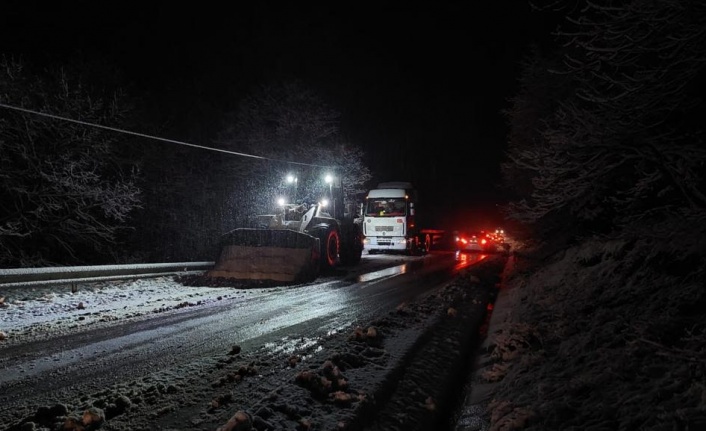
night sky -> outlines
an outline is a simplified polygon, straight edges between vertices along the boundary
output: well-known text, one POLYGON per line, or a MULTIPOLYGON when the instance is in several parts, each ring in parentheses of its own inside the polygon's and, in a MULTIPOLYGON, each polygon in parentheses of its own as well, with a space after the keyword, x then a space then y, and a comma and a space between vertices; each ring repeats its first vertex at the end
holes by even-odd
POLYGON ((0 24, 0 52, 37 62, 84 57, 103 57, 119 68, 150 109, 169 116, 182 127, 165 138, 189 140, 204 136, 203 131, 215 126, 214 112, 233 110, 238 97, 256 85, 280 79, 298 79, 319 92, 342 114, 342 133, 367 151, 376 180, 413 180, 429 204, 457 208, 493 207, 504 199, 499 188, 499 163, 504 154, 507 129, 500 111, 508 106, 508 99, 516 92, 520 58, 531 43, 548 39, 552 28, 522 0, 485 2, 436 2, 432 5, 397 2, 253 2, 216 8, 194 3, 188 6, 173 2, 114 3, 92 2, 68 2, 63 5, 26 1, 4 2, 0 24))

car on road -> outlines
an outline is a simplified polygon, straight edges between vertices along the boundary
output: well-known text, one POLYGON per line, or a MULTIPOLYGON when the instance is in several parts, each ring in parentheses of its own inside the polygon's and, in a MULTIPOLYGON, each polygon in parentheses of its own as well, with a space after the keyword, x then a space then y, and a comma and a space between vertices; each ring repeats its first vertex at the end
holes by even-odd
POLYGON ((499 228, 490 234, 490 235, 497 245, 499 249, 509 253, 511 246, 509 242, 504 229, 499 228))
POLYGON ((469 231, 471 232, 456 231, 454 234, 455 247, 457 251, 464 252, 477 252, 490 253, 498 251, 498 244, 492 237, 484 231, 469 231))
POLYGON ((505 241, 505 233, 504 229, 500 228, 498 228, 493 232, 490 234, 495 238, 497 242, 501 243, 505 241))

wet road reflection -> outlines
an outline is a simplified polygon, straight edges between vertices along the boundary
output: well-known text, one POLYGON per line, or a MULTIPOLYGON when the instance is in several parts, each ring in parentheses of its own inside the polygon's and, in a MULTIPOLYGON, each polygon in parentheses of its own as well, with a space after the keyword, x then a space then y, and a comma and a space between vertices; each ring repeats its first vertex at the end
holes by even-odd
POLYGON ((249 354, 289 354, 295 351, 317 351, 324 336, 347 331, 357 325, 364 325, 397 308, 400 304, 412 302, 452 280, 454 274, 489 257, 479 253, 457 253, 450 251, 418 257, 394 256, 365 256, 358 266, 312 284, 251 289, 224 289, 224 296, 217 301, 155 314, 147 314, 79 332, 71 333, 53 340, 38 340, 1 353, 0 360, 6 373, 0 373, 0 403, 9 407, 10 403, 28 399, 52 399, 55 393, 82 381, 82 391, 88 392, 122 381, 140 378, 157 370, 181 370, 186 374, 191 366, 208 367, 222 356, 226 347, 236 345, 249 354), (35 384, 42 380, 43 392, 37 393, 35 384))
POLYGON ((369 282, 375 280, 392 277, 392 276, 399 275, 406 273, 408 269, 408 264, 401 265, 387 268, 381 270, 375 271, 358 276, 357 282, 361 283, 364 282, 369 282))
POLYGON ((489 254, 477 253, 468 253, 457 251, 455 254, 456 265, 454 266, 454 270, 459 270, 481 261, 487 258, 489 254))

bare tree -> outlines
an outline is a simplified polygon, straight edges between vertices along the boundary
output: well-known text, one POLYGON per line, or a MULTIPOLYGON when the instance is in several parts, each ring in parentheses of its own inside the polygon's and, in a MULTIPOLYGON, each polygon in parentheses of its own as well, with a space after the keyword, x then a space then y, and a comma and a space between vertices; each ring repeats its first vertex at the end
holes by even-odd
MULTIPOLYGON (((74 123, 3 109, 0 113, 0 264, 4 266, 93 263, 112 254, 118 232, 125 227, 129 214, 140 205, 140 193, 134 182, 138 172, 131 166, 121 164, 116 148, 123 137, 111 132, 74 123)), ((61 69, 46 70, 41 73, 32 73, 20 62, 4 58, 0 63, 0 99, 4 104, 104 125, 119 126, 127 112, 118 93, 107 99, 95 96, 84 82, 61 69)))
POLYGON ((232 114, 219 139, 232 150, 260 156, 263 159, 241 158, 230 163, 228 178, 239 178, 232 182, 233 190, 232 196, 237 196, 233 203, 234 224, 245 223, 249 215, 270 211, 277 193, 283 187, 282 180, 287 173, 293 172, 298 176, 297 201, 318 199, 325 188, 322 178, 327 171, 334 171, 341 179, 347 199, 352 200, 356 194, 363 193, 365 184, 372 176, 364 161, 364 153, 360 147, 347 141, 341 136, 338 125, 339 113, 332 108, 317 94, 300 83, 295 81, 265 86, 258 89, 243 100, 236 113, 232 114))
POLYGON ((545 134, 549 126, 548 120, 558 108, 561 101, 572 96, 574 90, 568 76, 554 74, 549 71, 559 66, 560 62, 541 53, 536 46, 531 49, 522 62, 522 72, 519 78, 520 88, 518 94, 511 98, 511 107, 504 112, 510 126, 508 138, 513 150, 512 159, 502 165, 506 184, 512 193, 520 197, 530 196, 533 190, 532 179, 536 174, 535 169, 526 166, 517 159, 517 154, 528 149, 533 149, 543 144, 545 134))
MULTIPOLYGON (((601 232, 620 226, 628 228, 638 223, 653 224, 670 217, 685 217, 702 225, 706 221, 703 168, 706 158, 701 135, 702 127, 697 114, 704 106, 696 91, 703 82, 704 62, 706 58, 706 4, 697 0, 635 0, 618 4, 608 1, 571 2, 567 8, 567 24, 556 32, 564 62, 560 67, 547 68, 547 72, 573 88, 573 92, 547 90, 547 97, 556 97, 550 113, 544 113, 541 122, 541 136, 529 144, 513 138, 509 155, 512 166, 520 168, 531 177, 531 191, 513 205, 510 212, 513 217, 531 223, 555 219, 559 215, 575 221, 575 229, 587 228, 601 232)), ((514 115, 520 115, 521 102, 531 104, 526 95, 516 100, 514 115)))

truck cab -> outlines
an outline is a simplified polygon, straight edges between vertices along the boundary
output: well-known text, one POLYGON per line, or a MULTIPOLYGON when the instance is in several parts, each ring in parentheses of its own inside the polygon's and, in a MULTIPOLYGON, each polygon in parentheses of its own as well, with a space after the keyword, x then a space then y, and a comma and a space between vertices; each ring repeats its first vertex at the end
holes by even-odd
POLYGON ((364 249, 369 255, 381 252, 398 253, 413 255, 422 255, 426 249, 425 241, 420 238, 420 233, 416 223, 416 192, 410 183, 398 182, 380 183, 377 188, 369 191, 366 197, 363 207, 363 225, 364 249))

